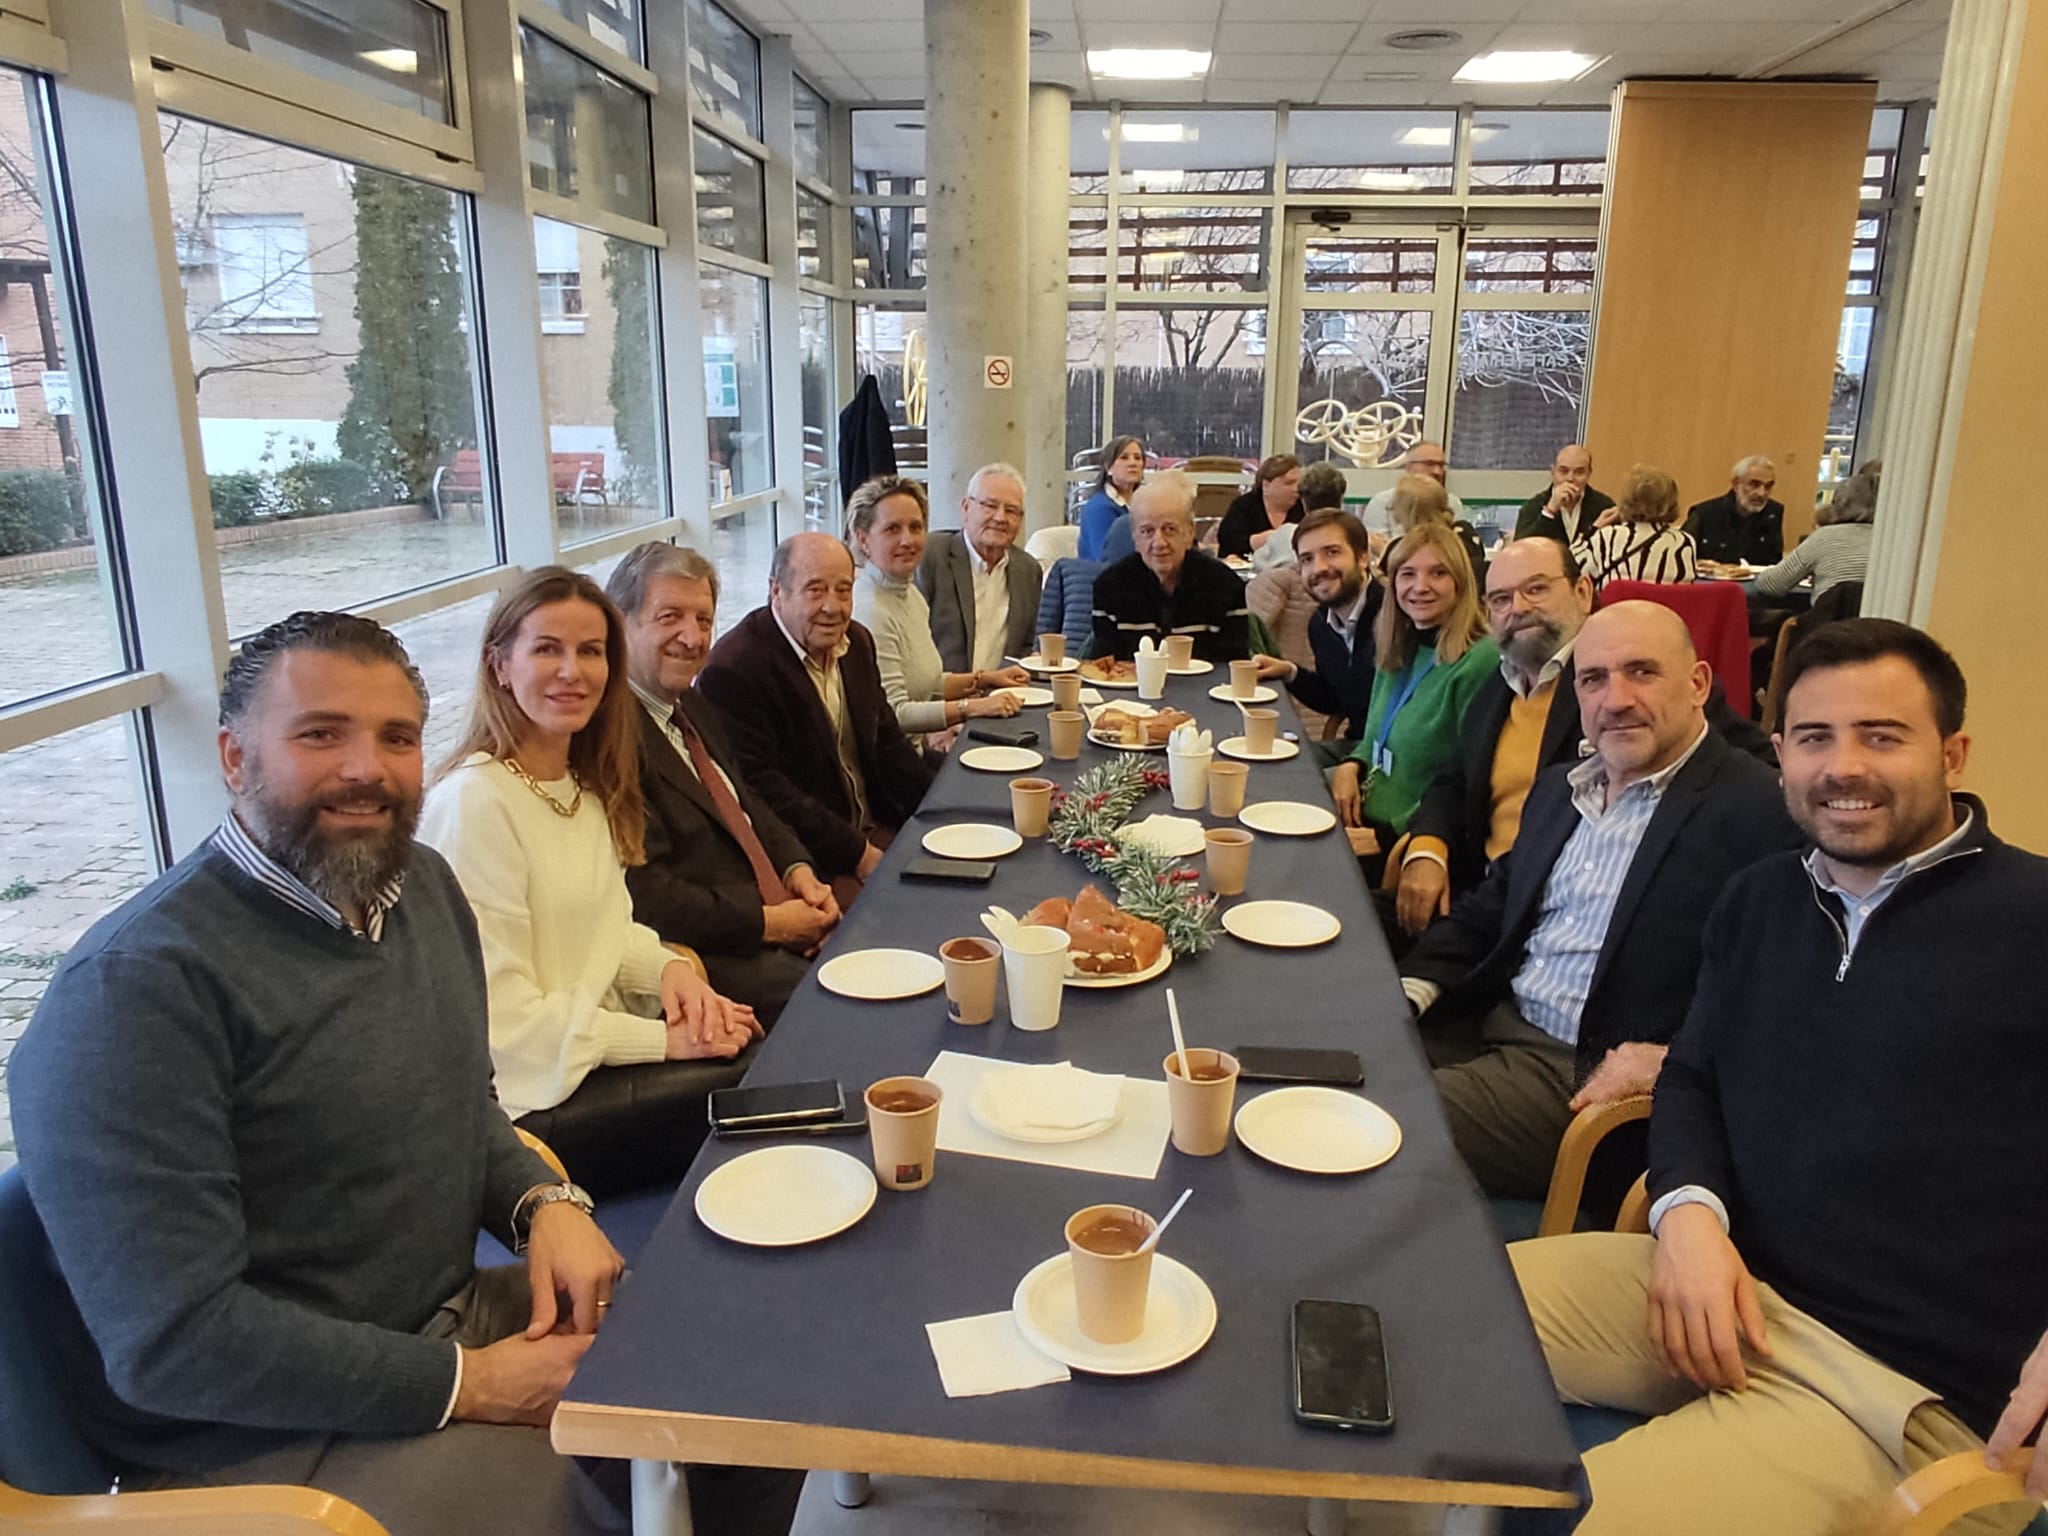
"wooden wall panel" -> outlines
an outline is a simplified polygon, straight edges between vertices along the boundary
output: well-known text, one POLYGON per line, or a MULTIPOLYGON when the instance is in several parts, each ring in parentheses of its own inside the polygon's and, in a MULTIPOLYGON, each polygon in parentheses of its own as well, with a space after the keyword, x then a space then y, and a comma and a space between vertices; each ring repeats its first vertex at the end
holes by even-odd
POLYGON ((1875 94, 1873 84, 1629 82, 1618 89, 1586 436, 1597 465, 1596 483, 1616 494, 1631 463, 1652 462, 1675 476, 1685 504, 1725 492, 1732 462, 1754 451, 1776 461, 1790 537, 1811 525, 1811 489, 1826 428, 1849 260, 1875 94))

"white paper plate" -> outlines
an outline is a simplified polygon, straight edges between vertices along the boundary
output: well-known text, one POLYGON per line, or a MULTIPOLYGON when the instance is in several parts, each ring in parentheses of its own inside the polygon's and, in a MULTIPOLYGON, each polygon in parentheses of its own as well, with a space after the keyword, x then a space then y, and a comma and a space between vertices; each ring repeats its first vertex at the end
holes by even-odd
POLYGON ((819 984, 838 995, 865 1000, 895 1000, 923 995, 944 983, 944 966, 936 955, 907 949, 877 948, 840 953, 816 971, 819 984))
POLYGON ((1164 857, 1192 857, 1203 853, 1206 846, 1206 828, 1202 822, 1183 816, 1171 816, 1159 813, 1134 823, 1127 823, 1118 829, 1118 837, 1152 848, 1164 857))
POLYGON ((1084 681, 1091 685, 1099 688, 1134 689, 1139 685, 1135 676, 1127 679, 1107 680, 1084 672, 1084 681))
POLYGON ((1145 1326, 1137 1339, 1113 1346, 1096 1342, 1080 1332, 1069 1255, 1063 1252, 1036 1266, 1021 1280, 1013 1296, 1014 1315, 1020 1331, 1035 1348, 1075 1370, 1110 1375, 1141 1375, 1174 1366, 1196 1354, 1214 1333, 1217 1316, 1215 1300, 1206 1283, 1187 1266, 1163 1254, 1154 1254, 1145 1326))
POLYGON ((937 827, 926 833, 921 840, 922 849, 937 856, 963 860, 986 860, 998 858, 1014 852, 1022 846, 1023 839, 1013 828, 992 824, 965 823, 937 827))
POLYGON ((1209 697, 1223 702, 1244 705, 1257 705, 1274 701, 1279 697, 1276 690, 1263 684, 1257 685, 1250 697, 1241 699, 1233 693, 1230 684, 1225 683, 1209 689, 1209 697))
POLYGON ((1169 676, 1197 676, 1207 674, 1215 670, 1215 662, 1193 658, 1186 667, 1174 667, 1170 665, 1167 670, 1169 676))
POLYGON ((1043 765, 1044 757, 1039 752, 1026 748, 984 744, 960 754, 960 762, 967 768, 984 772, 1013 773, 1025 772, 1043 765))
POLYGON ((1267 947, 1309 947, 1328 942, 1338 936, 1342 926, 1338 918, 1324 909, 1305 903, 1281 900, 1262 900, 1237 904, 1221 914, 1221 925, 1240 940, 1267 947))
POLYGON ((1135 744, 1127 743, 1118 738, 1100 735, 1091 728, 1087 733, 1088 740, 1097 745, 1114 750, 1136 752, 1165 752, 1166 742, 1135 744))
POLYGON ((1159 712, 1157 707, 1147 702, 1119 700, 1112 702, 1105 701, 1086 706, 1083 711, 1091 725, 1102 711, 1113 708, 1133 717, 1146 718, 1159 712))
POLYGON ((1248 737, 1236 736, 1216 742, 1216 750, 1226 756, 1249 762, 1273 762, 1287 760, 1297 755, 1300 749, 1298 743, 1276 737, 1271 749, 1263 754, 1250 750, 1248 737))
POLYGON ((1062 1144, 1088 1139, 1101 1134, 1120 1122, 1123 1112, 1121 1099, 1114 1114, 1081 1127, 1058 1128, 1030 1125, 1012 1125, 995 1114, 988 1090, 989 1080, 994 1071, 981 1074, 969 1103, 970 1114, 977 1123, 994 1135, 1012 1141, 1037 1144, 1062 1144))
POLYGON ((1238 821, 1256 831, 1288 836, 1309 836, 1321 834, 1337 825, 1337 817, 1330 808, 1306 803, 1267 801, 1247 805, 1239 814, 1238 821))
POLYGON ((1159 957, 1153 964, 1135 972, 1106 974, 1084 973, 1073 970, 1070 958, 1065 986, 1087 989, 1113 989, 1145 983, 1165 973, 1173 963, 1173 953, 1170 948, 1162 947, 1159 957))
POLYGON ((876 1199, 877 1182, 868 1164, 840 1150, 796 1143, 751 1151, 717 1168, 698 1188, 693 1205, 700 1220, 714 1233, 733 1241, 756 1246, 782 1247, 815 1242, 850 1228, 864 1217, 876 1199))
POLYGON ((1004 695, 1016 698, 1021 707, 1033 707, 1049 705, 1054 702, 1054 695, 1050 689, 1033 686, 1014 686, 994 690, 994 695, 1004 695))
POLYGON ((1389 1161, 1400 1148, 1402 1136, 1398 1123, 1378 1105, 1361 1096, 1326 1087, 1288 1087, 1259 1095, 1240 1106, 1235 1117, 1236 1136, 1251 1152, 1278 1165, 1310 1173, 1345 1174, 1367 1171, 1389 1161))
POLYGON ((1050 663, 1037 653, 1017 658, 1017 663, 1028 671, 1041 674, 1062 673, 1077 670, 1081 663, 1072 657, 1063 658, 1059 663, 1050 663))

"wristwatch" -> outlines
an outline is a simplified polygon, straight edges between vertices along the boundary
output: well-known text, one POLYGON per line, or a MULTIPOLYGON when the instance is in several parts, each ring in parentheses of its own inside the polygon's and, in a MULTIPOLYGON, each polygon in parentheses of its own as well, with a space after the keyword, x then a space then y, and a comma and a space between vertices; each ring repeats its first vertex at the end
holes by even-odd
POLYGON ((560 1183, 539 1185, 527 1191, 515 1207, 511 1223, 515 1240, 514 1253, 524 1253, 529 1240, 532 1221, 541 1208, 555 1203, 566 1202, 573 1204, 587 1216, 594 1217, 594 1202, 580 1186, 566 1181, 560 1183))

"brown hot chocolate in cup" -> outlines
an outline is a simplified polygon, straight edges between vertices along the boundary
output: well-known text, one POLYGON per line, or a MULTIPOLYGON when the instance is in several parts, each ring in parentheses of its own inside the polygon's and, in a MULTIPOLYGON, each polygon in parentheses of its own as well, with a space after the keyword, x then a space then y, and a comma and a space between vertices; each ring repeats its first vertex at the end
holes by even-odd
POLYGON ((951 1021, 965 1025, 983 1025, 993 1020, 1000 961, 999 947, 979 937, 960 937, 948 941, 938 950, 945 968, 945 988, 951 1021))
POLYGON ((1072 761, 1079 757, 1086 720, 1084 715, 1077 710, 1057 709, 1048 713, 1048 730, 1051 755, 1055 760, 1072 761))
POLYGON ((1257 688, 1258 665, 1256 660, 1233 660, 1230 664, 1230 690, 1233 696, 1240 699, 1248 699, 1254 696, 1257 688))
POLYGON ((1054 709, 1064 711, 1079 710, 1082 683, 1079 673, 1075 671, 1056 674, 1050 680, 1054 709))
POLYGON ((1245 734, 1248 750, 1261 755, 1270 753, 1274 746, 1277 732, 1278 712, 1274 709, 1253 707, 1242 710, 1245 727, 1245 734))
POLYGON ((1165 641, 1169 670, 1186 671, 1192 665, 1194 637, 1186 634, 1169 634, 1165 641))
POLYGON ((933 1177, 940 1102, 943 1096, 941 1087, 925 1078, 903 1076, 880 1079, 866 1090, 874 1165, 880 1182, 888 1189, 905 1191, 923 1188, 933 1177))
POLYGON ((1065 660, 1066 640, 1063 632, 1049 632, 1038 636, 1039 657, 1047 664, 1057 666, 1065 660))
POLYGON ((1223 817, 1234 817, 1244 808, 1249 768, 1242 762, 1211 762, 1208 774, 1209 809, 1212 815, 1223 817))
POLYGON ((1010 783, 1014 828, 1020 837, 1031 839, 1044 837, 1048 830, 1052 794, 1056 786, 1051 780, 1040 778, 1018 778, 1010 783))
POLYGON ((1209 1156, 1222 1152, 1228 1144, 1239 1069, 1235 1057, 1213 1049, 1188 1048, 1189 1078, 1180 1075, 1178 1053, 1167 1055, 1164 1066, 1168 1088, 1172 1141, 1176 1149, 1188 1155, 1209 1156))
POLYGON ((1089 1338, 1105 1344, 1123 1343, 1139 1337, 1144 1328, 1153 1251, 1138 1252, 1156 1224, 1148 1213, 1122 1205, 1097 1205, 1082 1209, 1069 1218, 1065 1230, 1072 1269, 1080 1330, 1089 1338))

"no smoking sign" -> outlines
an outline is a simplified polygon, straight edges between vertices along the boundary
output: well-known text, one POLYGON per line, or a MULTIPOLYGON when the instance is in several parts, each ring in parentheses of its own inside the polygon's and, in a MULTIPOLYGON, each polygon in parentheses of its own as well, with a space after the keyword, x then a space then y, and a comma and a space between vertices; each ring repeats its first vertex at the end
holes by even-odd
POLYGON ((985 357, 984 370, 985 387, 991 389, 1006 390, 1011 389, 1014 371, 1013 360, 1010 356, 991 355, 985 357))

